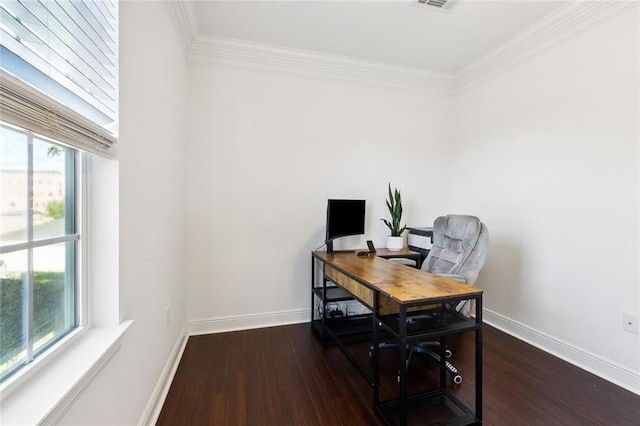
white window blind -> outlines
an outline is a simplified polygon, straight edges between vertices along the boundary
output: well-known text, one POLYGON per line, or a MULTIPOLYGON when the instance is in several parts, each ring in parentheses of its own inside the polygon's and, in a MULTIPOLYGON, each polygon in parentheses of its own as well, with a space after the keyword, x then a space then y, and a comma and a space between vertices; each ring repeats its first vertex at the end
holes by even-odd
POLYGON ((23 84, 17 79, 4 71, 0 69, 0 117, 4 122, 27 129, 38 134, 58 141, 79 149, 107 157, 112 157, 116 138, 102 127, 85 118, 80 114, 52 100, 38 91, 23 84))
POLYGON ((116 140, 113 134, 117 125, 117 3, 113 0, 0 0, 0 68, 4 69, 1 79, 2 86, 0 110, 2 120, 57 139, 74 147, 111 157, 116 140))

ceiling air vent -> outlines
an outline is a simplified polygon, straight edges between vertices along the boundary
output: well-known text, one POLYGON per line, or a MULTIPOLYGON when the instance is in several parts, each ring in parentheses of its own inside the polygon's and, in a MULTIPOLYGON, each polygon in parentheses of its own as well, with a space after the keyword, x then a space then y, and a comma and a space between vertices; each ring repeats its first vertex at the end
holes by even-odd
POLYGON ((418 0, 418 2, 427 5, 435 7, 439 9, 451 9, 458 0, 418 0))

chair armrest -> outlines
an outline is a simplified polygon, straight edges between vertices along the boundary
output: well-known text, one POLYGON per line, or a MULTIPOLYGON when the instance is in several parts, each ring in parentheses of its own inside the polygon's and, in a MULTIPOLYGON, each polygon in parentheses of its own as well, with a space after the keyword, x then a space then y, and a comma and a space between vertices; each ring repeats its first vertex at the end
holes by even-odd
POLYGON ((464 276, 455 274, 434 274, 437 276, 443 277, 451 279, 460 283, 466 284, 467 282, 466 278, 464 276))

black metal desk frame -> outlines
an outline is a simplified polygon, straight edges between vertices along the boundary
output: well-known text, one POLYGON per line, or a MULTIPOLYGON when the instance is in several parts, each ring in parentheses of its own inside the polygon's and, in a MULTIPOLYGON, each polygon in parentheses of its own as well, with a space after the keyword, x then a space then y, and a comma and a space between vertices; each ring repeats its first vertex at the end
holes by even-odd
MULTIPOLYGON (((372 336, 372 352, 373 372, 372 376, 362 367, 343 344, 340 337, 325 321, 324 314, 320 320, 314 320, 314 297, 321 297, 326 300, 328 290, 332 291, 335 287, 327 287, 327 279, 323 277, 321 291, 316 285, 316 262, 325 263, 312 253, 311 261, 312 309, 312 326, 325 340, 328 336, 342 351, 373 389, 373 404, 375 411, 386 424, 390 425, 394 424, 390 414, 391 410, 395 409, 399 411, 399 425, 407 425, 407 404, 418 401, 443 398, 452 403, 464 414, 441 424, 452 425, 464 425, 481 424, 482 418, 482 294, 462 297, 448 297, 442 300, 434 300, 433 304, 440 304, 442 314, 452 316, 453 323, 441 327, 410 332, 407 328, 408 310, 415 306, 424 305, 424 302, 398 304, 399 314, 391 316, 379 316, 380 293, 379 289, 365 282, 359 281, 361 285, 373 291, 373 302, 370 328, 366 329, 354 330, 354 332, 370 332, 372 336), (416 340, 430 340, 439 339, 442 343, 445 336, 473 330, 475 334, 475 411, 471 410, 455 396, 447 392, 447 383, 445 357, 441 355, 440 368, 440 386, 435 389, 411 395, 407 395, 407 343, 416 340), (399 398, 380 402, 380 359, 378 345, 380 341, 380 328, 385 328, 398 342, 399 398), (475 318, 467 318, 447 308, 448 305, 455 305, 462 300, 475 300, 476 310, 475 318)), ((368 304, 344 288, 350 296, 342 300, 355 299, 367 306, 368 304)), ((347 271, 340 271, 346 275, 350 275, 347 271)), ((353 279, 358 280, 358 277, 351 275, 353 279)))

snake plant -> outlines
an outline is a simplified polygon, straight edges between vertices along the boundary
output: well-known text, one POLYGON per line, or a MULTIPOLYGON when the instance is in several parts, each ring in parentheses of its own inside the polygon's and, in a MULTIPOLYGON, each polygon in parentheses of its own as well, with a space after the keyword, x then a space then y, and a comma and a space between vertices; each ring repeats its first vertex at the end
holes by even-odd
POLYGON ((392 191, 390 183, 389 182, 388 191, 388 198, 386 202, 391 217, 391 221, 385 219, 381 219, 390 230, 392 236, 397 237, 401 236, 406 227, 400 225, 403 211, 400 191, 396 188, 392 191))

